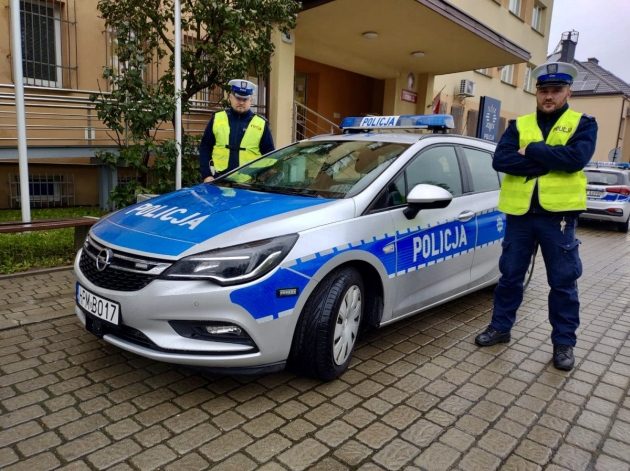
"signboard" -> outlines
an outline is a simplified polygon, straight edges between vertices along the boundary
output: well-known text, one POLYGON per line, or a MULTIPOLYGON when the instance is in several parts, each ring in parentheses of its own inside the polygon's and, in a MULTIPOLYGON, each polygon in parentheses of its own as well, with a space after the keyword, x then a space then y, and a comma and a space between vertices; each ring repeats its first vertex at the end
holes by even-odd
POLYGON ((409 90, 403 89, 401 92, 401 100, 404 101, 412 103, 416 103, 417 101, 417 93, 413 92, 409 90))
POLYGON ((476 132, 475 136, 489 141, 498 142, 500 136, 498 126, 499 128, 501 102, 498 100, 490 97, 482 96, 480 99, 479 112, 476 132))

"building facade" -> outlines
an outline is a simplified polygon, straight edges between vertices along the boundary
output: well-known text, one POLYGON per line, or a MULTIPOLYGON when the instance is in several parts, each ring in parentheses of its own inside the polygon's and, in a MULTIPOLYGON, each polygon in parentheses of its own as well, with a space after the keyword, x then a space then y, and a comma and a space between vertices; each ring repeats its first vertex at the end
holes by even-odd
MULTIPOLYGON (((298 16, 296 29, 289 34, 274 33, 275 52, 271 60, 271 73, 261 85, 256 102, 257 110, 268 117, 278 147, 307 134, 334 131, 343 116, 374 114, 425 114, 433 111, 436 95, 441 101, 438 111, 459 113, 460 132, 471 133, 463 123, 472 122, 480 95, 501 100, 501 118, 513 117, 534 105, 531 84, 526 86, 526 70, 544 61, 553 0, 450 0, 306 0, 298 16), (475 82, 473 97, 457 94, 463 79, 475 82)), ((39 181, 38 194, 31 194, 32 203, 56 205, 102 205, 106 199, 108 172, 95 157, 97 150, 116 147, 107 129, 98 119, 88 95, 105 87, 100 78, 104 66, 116 66, 115 42, 96 10, 97 0, 20 0, 23 41, 22 65, 26 98, 28 159, 32 190, 39 181)), ((9 0, 0 0, 0 22, 0 180, 10 184, 0 186, 0 208, 15 207, 18 177, 15 102, 11 69, 10 18, 9 0)), ((219 106, 219 98, 208 92, 183 119, 185 133, 201 135, 211 112, 219 106)), ((172 137, 173 129, 166 124, 157 135, 172 137)), ((160 74, 159 67, 149 73, 160 74)))

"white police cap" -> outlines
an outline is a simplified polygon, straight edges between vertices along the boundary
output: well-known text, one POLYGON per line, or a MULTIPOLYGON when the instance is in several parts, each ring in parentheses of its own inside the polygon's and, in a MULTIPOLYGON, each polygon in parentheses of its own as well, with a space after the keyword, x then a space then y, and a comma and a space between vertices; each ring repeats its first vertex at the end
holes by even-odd
POLYGON ((246 98, 251 97, 254 93, 256 89, 256 85, 250 81, 242 79, 234 79, 229 81, 230 91, 236 96, 240 98, 246 98))
POLYGON ((573 64, 562 62, 550 62, 538 66, 533 71, 533 75, 536 79, 536 87, 547 86, 558 86, 571 85, 578 74, 577 68, 573 64))

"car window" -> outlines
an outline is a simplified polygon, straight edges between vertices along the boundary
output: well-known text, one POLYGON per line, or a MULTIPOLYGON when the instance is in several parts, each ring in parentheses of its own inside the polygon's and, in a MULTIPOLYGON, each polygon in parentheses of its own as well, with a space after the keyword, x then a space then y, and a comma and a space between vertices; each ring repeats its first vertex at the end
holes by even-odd
POLYGON ((407 180, 407 192, 411 190, 414 186, 421 183, 430 184, 442 187, 450 192, 455 196, 460 196, 462 193, 462 183, 461 174, 454 147, 450 146, 436 146, 421 152, 409 165, 405 171, 407 180))
POLYGON ((591 170, 587 170, 585 173, 588 183, 594 185, 617 185, 623 183, 622 173, 591 170))
POLYGON ((500 186, 500 182, 498 174, 492 167, 492 153, 468 147, 463 147, 462 149, 469 165, 472 182, 472 192, 482 192, 499 190, 500 186))
POLYGON ((450 191, 455 197, 462 194, 461 174, 454 147, 448 146, 437 146, 426 150, 419 154, 396 179, 388 184, 377 197, 372 205, 371 210, 379 211, 388 208, 406 204, 406 195, 416 184, 423 183, 437 185, 450 191))
POLYGON ((303 141, 271 153, 239 169, 216 181, 216 185, 239 186, 264 191, 299 194, 332 198, 342 198, 356 194, 369 185, 396 158, 409 147, 409 144, 363 141, 303 141))

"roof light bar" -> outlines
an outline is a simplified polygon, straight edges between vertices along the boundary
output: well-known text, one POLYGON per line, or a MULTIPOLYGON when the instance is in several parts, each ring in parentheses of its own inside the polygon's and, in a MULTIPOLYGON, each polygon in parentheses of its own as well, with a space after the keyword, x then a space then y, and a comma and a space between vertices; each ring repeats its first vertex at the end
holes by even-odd
POLYGON ((444 114, 433 114, 431 115, 405 115, 383 116, 347 117, 342 120, 340 127, 345 131, 350 130, 393 129, 420 129, 439 130, 454 129, 454 120, 452 115, 444 114))

